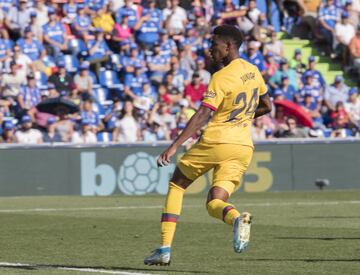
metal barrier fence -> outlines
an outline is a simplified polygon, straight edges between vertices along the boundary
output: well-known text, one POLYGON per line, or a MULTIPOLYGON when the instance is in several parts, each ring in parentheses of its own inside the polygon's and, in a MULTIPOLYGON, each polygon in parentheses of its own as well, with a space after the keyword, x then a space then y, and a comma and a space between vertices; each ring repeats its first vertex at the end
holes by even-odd
MULTIPOLYGON (((122 193, 128 195, 141 195, 149 193, 166 194, 168 181, 175 167, 175 162, 159 170, 156 166, 156 157, 166 148, 167 143, 155 144, 102 144, 87 146, 79 146, 71 144, 25 146, 19 145, 0 145, 0 196, 47 195, 66 195, 105 196, 122 193)), ((316 139, 292 140, 286 140, 257 142, 253 159, 239 189, 246 192, 255 192, 293 190, 314 190, 318 188, 313 183, 318 179, 328 179, 330 183, 329 189, 360 188, 360 139, 333 139, 320 140, 316 139)), ((200 178, 189 188, 188 193, 198 193, 208 190, 211 185, 212 173, 211 172, 200 178)), ((177 159, 183 154, 183 150, 178 152, 177 159)))

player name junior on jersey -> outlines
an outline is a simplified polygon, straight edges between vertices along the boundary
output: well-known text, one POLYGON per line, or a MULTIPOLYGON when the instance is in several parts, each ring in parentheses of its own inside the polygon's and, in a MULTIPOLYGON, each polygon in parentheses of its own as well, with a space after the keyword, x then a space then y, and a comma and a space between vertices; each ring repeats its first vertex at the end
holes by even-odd
POLYGON ((249 72, 251 73, 247 73, 241 76, 240 78, 242 79, 243 83, 245 83, 249 80, 254 80, 255 78, 255 73, 253 72, 249 72))

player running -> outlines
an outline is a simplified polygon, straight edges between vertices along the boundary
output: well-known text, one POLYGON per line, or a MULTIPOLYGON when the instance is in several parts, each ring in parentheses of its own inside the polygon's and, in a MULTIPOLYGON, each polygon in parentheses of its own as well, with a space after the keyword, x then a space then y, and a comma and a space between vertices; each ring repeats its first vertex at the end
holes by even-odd
POLYGON ((208 123, 200 140, 181 158, 169 183, 169 188, 161 220, 161 231, 162 239, 161 246, 143 261, 147 265, 169 265, 171 246, 175 232, 177 221, 181 212, 183 196, 186 188, 196 179, 210 170, 214 169, 212 186, 208 194, 207 203, 207 210, 210 216, 220 219, 233 227, 233 247, 236 253, 240 253, 245 250, 249 243, 251 222, 251 214, 245 212, 241 214, 227 201, 238 185, 251 160, 254 148, 251 136, 251 127, 252 119, 263 115, 271 111, 271 102, 263 79, 257 67, 240 58, 238 50, 243 41, 242 33, 236 27, 229 25, 222 25, 214 28, 210 53, 215 65, 219 64, 224 67, 215 73, 212 77, 200 108, 188 123, 184 130, 169 147, 160 156, 157 161, 159 166, 168 165, 172 156, 174 156, 178 147, 208 123))

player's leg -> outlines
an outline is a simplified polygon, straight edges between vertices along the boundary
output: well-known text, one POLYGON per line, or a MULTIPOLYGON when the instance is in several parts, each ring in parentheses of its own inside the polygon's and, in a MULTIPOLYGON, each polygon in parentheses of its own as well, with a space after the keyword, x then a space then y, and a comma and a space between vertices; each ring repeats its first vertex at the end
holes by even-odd
POLYGON ((223 221, 228 224, 233 226, 234 233, 233 236, 233 244, 235 252, 241 252, 246 249, 249 243, 251 224, 251 215, 245 211, 240 216, 240 213, 235 207, 235 206, 227 202, 231 195, 239 185, 243 174, 244 174, 251 160, 253 152, 253 148, 248 146, 243 146, 239 145, 235 146, 231 145, 224 145, 217 150, 221 150, 225 156, 225 159, 215 166, 214 173, 213 185, 208 194, 207 209, 210 215, 223 221))
POLYGON ((161 244, 160 248, 156 249, 150 256, 145 258, 144 263, 147 265, 170 265, 170 257, 171 247, 176 229, 177 221, 181 213, 183 197, 185 190, 193 181, 187 178, 181 171, 177 166, 170 181, 167 196, 165 202, 161 219, 161 244))

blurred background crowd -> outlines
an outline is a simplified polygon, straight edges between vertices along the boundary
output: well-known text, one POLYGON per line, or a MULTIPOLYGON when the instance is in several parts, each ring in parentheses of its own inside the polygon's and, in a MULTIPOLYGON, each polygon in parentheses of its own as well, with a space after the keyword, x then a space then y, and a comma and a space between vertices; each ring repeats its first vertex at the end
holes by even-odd
POLYGON ((328 84, 322 72, 317 69, 317 56, 310 55, 305 57, 301 48, 294 49, 289 60, 281 38, 296 37, 315 41, 321 55, 340 65, 342 70, 356 79, 360 70, 360 27, 359 23, 360 1, 355 0, 297 1, 268 0, 264 1, 210 0, 186 1, 78 0, 20 0, 16 1, 0 0, 0 142, 32 144, 52 142, 90 143, 115 141, 129 143, 141 141, 150 142, 171 140, 181 131, 199 106, 213 72, 209 56, 210 39, 213 26, 226 23, 236 25, 243 31, 247 40, 239 50, 241 57, 256 65, 264 76, 275 106, 273 113, 254 120, 253 137, 257 140, 281 137, 346 137, 359 135, 360 106, 356 80, 347 85, 342 75, 336 75, 328 84), (79 111, 70 114, 65 111, 52 115, 38 111, 36 107, 41 101, 61 96, 79 106, 79 111))

